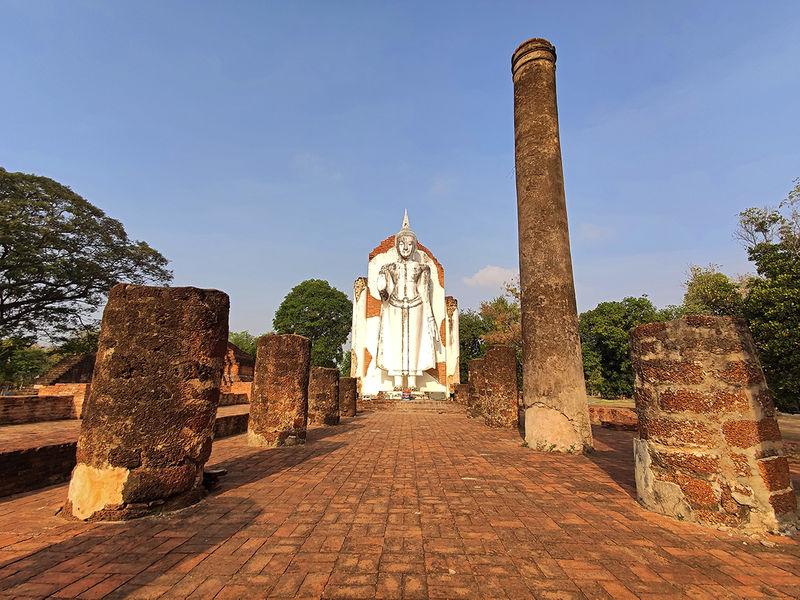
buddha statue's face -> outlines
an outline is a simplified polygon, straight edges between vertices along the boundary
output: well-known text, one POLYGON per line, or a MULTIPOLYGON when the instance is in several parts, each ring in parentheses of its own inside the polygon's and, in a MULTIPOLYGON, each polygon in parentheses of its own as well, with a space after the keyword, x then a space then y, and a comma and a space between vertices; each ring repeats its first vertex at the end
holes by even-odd
POLYGON ((401 258, 405 260, 409 259, 412 255, 416 248, 416 241, 413 235, 403 235, 398 238, 396 244, 397 250, 401 258))

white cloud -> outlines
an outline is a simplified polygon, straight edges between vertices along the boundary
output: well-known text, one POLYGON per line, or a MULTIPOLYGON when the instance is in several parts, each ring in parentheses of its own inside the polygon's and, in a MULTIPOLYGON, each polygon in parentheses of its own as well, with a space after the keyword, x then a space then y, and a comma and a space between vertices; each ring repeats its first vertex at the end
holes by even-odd
POLYGON ((578 224, 577 230, 577 237, 582 240, 593 242, 606 240, 612 237, 614 232, 613 229, 588 222, 578 224))
POLYGON ((499 287, 516 277, 517 272, 513 270, 493 265, 487 265, 468 278, 467 276, 463 280, 466 285, 474 287, 499 287))

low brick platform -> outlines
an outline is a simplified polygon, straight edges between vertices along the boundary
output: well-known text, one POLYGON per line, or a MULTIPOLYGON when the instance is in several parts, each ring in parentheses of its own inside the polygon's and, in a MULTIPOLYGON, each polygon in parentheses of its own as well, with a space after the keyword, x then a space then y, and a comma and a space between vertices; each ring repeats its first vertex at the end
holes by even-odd
POLYGON ((788 538, 733 535, 674 520, 642 509, 634 500, 631 433, 594 428, 596 452, 589 456, 538 453, 522 446, 517 432, 491 429, 461 414, 436 410, 413 411, 410 406, 400 411, 380 411, 345 420, 339 426, 310 429, 306 446, 270 449, 247 448, 244 435, 217 441, 209 464, 229 469, 217 490, 203 502, 171 516, 113 524, 88 524, 63 521, 53 514, 66 494, 62 485, 0 501, 0 597, 153 598, 157 597, 240 598, 667 598, 794 597, 800 587, 800 542, 788 538))
MULTIPOLYGON (((80 420, 69 420, 6 426, 0 427, 0 498, 12 494, 30 491, 67 480, 76 462, 76 446, 81 424, 80 420)), ((247 430, 249 405, 219 406, 215 426, 215 438, 219 439, 243 433, 247 430)))

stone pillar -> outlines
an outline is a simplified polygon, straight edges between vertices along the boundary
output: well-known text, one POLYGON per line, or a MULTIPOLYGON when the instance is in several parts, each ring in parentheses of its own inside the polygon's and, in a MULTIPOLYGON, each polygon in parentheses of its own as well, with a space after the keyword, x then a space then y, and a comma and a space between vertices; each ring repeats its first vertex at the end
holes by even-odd
POLYGON ((555 73, 555 47, 545 39, 532 39, 523 43, 512 55, 519 245, 523 351, 523 395, 525 411, 525 438, 531 448, 578 452, 593 447, 581 355, 563 179, 556 98, 555 73))
POLYGON ((228 334, 229 298, 224 292, 186 287, 167 288, 120 284, 112 288, 103 315, 94 376, 77 445, 77 464, 72 473, 64 515, 85 520, 121 520, 185 506, 203 497, 203 466, 210 455, 228 334))
POLYGON ((466 383, 459 383, 455 385, 454 401, 459 404, 466 406, 468 401, 469 391, 470 386, 466 383))
POLYGON ((773 404, 748 329, 743 321, 724 317, 691 316, 672 321, 639 326, 631 333, 633 365, 636 377, 635 395, 639 424, 639 438, 634 439, 634 450, 637 494, 642 505, 659 513, 712 526, 721 525, 744 529, 775 531, 796 522, 796 503, 773 404))
POLYGON ((269 447, 303 444, 306 438, 311 343, 308 338, 293 334, 267 334, 258 339, 254 378, 251 393, 251 401, 247 440, 250 446, 269 447))
POLYGON ((339 380, 339 410, 341 416, 350 417, 356 416, 357 410, 356 406, 357 400, 357 380, 352 377, 341 377, 339 380))
POLYGON ((482 376, 483 378, 482 362, 481 358, 468 360, 468 390, 466 406, 466 413, 468 417, 480 417, 483 413, 480 403, 481 398, 480 391, 483 387, 482 376))
POLYGON ((490 426, 513 428, 518 428, 518 393, 516 363, 516 353, 513 347, 498 345, 488 348, 481 361, 480 368, 483 374, 479 378, 480 386, 477 392, 479 397, 478 404, 480 406, 485 423, 490 426))
POLYGON ((338 425, 340 420, 339 405, 339 374, 338 369, 314 366, 311 370, 308 392, 308 423, 319 425, 338 425))

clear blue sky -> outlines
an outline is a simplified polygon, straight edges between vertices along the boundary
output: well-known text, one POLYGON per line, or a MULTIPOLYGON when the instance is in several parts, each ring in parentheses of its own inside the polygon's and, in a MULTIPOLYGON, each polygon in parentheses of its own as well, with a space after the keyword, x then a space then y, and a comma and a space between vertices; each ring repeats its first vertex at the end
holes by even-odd
POLYGON ((750 269, 744 252, 732 238, 739 210, 781 200, 800 174, 800 2, 195 2, 57 2, 0 0, 4 27, 0 43, 0 166, 54 177, 123 222, 132 237, 145 240, 170 258, 176 284, 219 288, 231 294, 231 329, 268 330, 276 307, 293 284, 310 277, 325 278, 351 296, 353 278, 365 274, 368 250, 400 226, 404 207, 408 208, 412 226, 445 265, 447 290, 469 308, 498 293, 498 277, 517 268, 512 97, 510 54, 522 40, 539 35, 557 44, 560 120, 578 304, 584 310, 601 301, 646 293, 659 305, 680 302, 687 265, 716 263, 732 275, 750 269))

